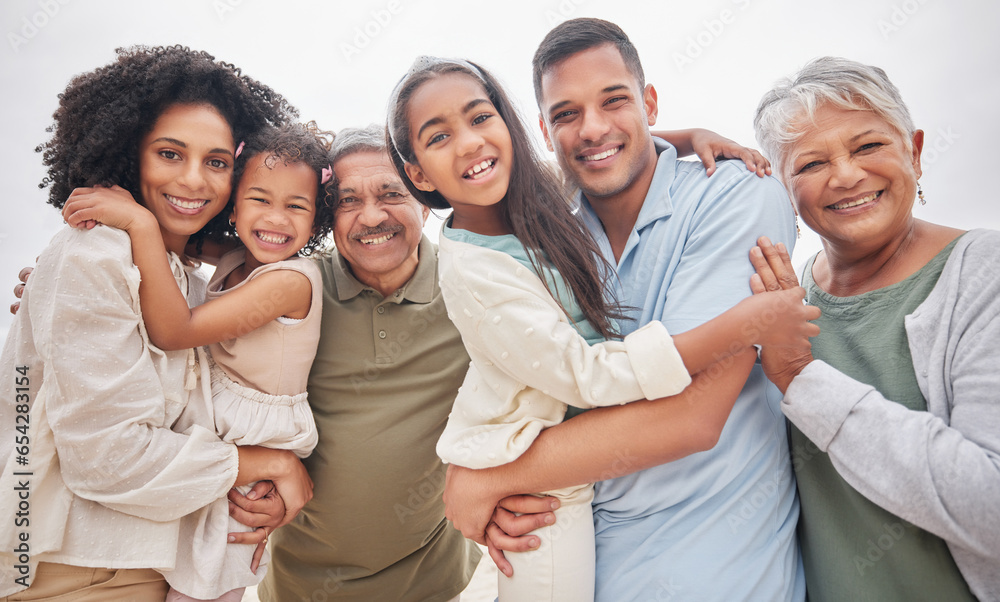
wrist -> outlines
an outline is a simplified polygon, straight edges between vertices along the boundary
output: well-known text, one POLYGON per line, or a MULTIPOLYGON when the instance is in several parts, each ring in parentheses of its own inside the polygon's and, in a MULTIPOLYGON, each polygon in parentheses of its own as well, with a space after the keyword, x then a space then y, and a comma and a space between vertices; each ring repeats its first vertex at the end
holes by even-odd
POLYGON ((130 225, 125 229, 130 235, 134 234, 146 236, 151 236, 155 235, 159 236, 159 224, 155 216, 145 208, 141 208, 136 214, 130 225))

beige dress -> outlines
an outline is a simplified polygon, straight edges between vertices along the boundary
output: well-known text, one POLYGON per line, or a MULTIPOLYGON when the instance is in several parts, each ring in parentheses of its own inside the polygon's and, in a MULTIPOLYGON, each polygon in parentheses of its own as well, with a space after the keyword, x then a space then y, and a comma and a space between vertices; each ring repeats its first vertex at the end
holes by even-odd
MULTIPOLYGON (((278 270, 293 270, 307 275, 312 286, 312 299, 307 317, 301 320, 279 318, 235 338, 209 345, 212 357, 211 378, 216 433, 224 440, 241 446, 252 445, 291 450, 300 457, 307 457, 317 444, 318 436, 311 409, 307 402, 306 383, 319 341, 322 303, 322 278, 314 261, 302 258, 295 258, 258 267, 242 282, 227 290, 222 289, 226 277, 245 262, 245 249, 237 249, 223 256, 209 284, 207 297, 209 301, 235 290, 262 274, 278 270)), ((192 556, 179 561, 175 570, 164 573, 171 587, 189 596, 207 599, 215 598, 230 590, 258 584, 266 572, 270 554, 265 553, 255 574, 249 568, 255 546, 228 544, 227 533, 253 530, 229 517, 227 512, 212 508, 204 510, 197 519, 186 523, 181 538, 188 537, 194 542, 192 556)), ((244 494, 252 486, 237 488, 244 494)), ((284 294, 276 289, 274 296, 284 294)))

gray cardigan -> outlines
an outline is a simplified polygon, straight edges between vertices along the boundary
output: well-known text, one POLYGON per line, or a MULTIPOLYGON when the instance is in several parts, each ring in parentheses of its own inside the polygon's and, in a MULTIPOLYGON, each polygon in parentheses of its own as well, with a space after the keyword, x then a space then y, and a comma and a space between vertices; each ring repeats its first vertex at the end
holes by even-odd
POLYGON ((781 407, 787 417, 829 457, 843 478, 871 501, 902 518, 944 539, 972 592, 981 600, 1000 600, 1000 231, 974 230, 965 234, 956 244, 933 291, 904 322, 919 388, 927 401, 927 412, 912 411, 883 397, 876 389, 846 376, 820 360, 814 360, 791 382, 781 407))

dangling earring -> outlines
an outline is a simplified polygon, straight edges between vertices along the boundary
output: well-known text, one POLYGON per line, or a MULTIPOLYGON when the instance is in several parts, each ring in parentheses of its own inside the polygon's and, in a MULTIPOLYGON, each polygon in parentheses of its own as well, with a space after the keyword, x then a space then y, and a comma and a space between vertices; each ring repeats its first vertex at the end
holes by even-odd
POLYGON ((231 227, 235 228, 235 224, 233 219, 232 218, 229 218, 228 222, 231 227))
POLYGON ((919 202, 922 206, 926 204, 926 200, 923 193, 922 188, 918 179, 917 183, 918 189, 918 196, 919 202))
POLYGON ((799 223, 799 219, 797 214, 795 214, 795 223, 796 227, 797 239, 801 239, 801 231, 799 223))

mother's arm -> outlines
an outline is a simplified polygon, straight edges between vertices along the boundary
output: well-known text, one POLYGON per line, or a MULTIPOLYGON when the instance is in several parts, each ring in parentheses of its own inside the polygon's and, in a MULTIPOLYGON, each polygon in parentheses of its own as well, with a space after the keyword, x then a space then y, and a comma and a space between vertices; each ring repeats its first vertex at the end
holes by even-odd
POLYGON ((995 508, 1000 496, 1000 346, 1000 255, 997 244, 1000 236, 993 238, 993 249, 965 249, 963 287, 938 296, 955 305, 931 326, 948 330, 947 342, 942 344, 940 356, 914 357, 915 365, 926 365, 927 373, 917 375, 930 380, 929 398, 950 406, 950 413, 941 418, 930 411, 913 411, 881 395, 878 391, 843 374, 821 361, 814 361, 798 370, 788 385, 782 411, 819 449, 828 453, 839 474, 858 491, 883 508, 948 541, 990 557, 1000 557, 1000 515, 995 508))
POLYGON ((159 521, 177 519, 225 495, 237 478, 239 465, 236 447, 221 442, 210 429, 195 427, 187 434, 174 433, 165 422, 165 392, 154 359, 140 334, 140 319, 134 303, 139 278, 129 259, 127 235, 119 231, 100 229, 90 232, 61 232, 63 247, 44 252, 30 280, 28 311, 38 357, 44 369, 45 411, 52 430, 63 482, 78 496, 136 516, 159 521))

